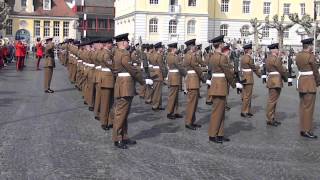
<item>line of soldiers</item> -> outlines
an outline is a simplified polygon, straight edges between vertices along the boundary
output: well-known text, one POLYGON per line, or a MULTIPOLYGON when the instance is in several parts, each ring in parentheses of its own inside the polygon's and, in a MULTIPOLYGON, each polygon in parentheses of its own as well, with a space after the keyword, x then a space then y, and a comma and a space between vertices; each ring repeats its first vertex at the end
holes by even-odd
MULTIPOLYGON (((100 120, 102 129, 107 130, 113 129, 112 140, 117 148, 126 149, 137 142, 128 137, 128 117, 133 98, 136 94, 145 99, 145 104, 151 104, 153 112, 165 110, 162 105, 162 88, 166 80, 169 88, 167 110, 169 119, 184 118, 179 112, 179 93, 183 88, 186 92, 187 102, 185 118, 185 128, 192 130, 196 130, 202 126, 196 123, 196 111, 200 94, 201 83, 208 84, 207 104, 213 105, 208 132, 209 142, 222 143, 231 140, 224 136, 224 122, 228 96, 230 87, 238 89, 238 93, 242 94, 242 100, 241 117, 252 118, 251 102, 254 83, 253 72, 260 77, 263 73, 267 75, 267 87, 270 91, 266 111, 267 125, 275 127, 282 123, 275 119, 276 105, 284 82, 288 77, 288 72, 283 66, 279 55, 278 44, 273 44, 269 46, 271 53, 267 58, 265 66, 266 72, 261 72, 261 68, 255 65, 252 56, 252 43, 243 47, 245 54, 240 58, 240 69, 230 62, 230 47, 225 45, 223 36, 219 36, 209 41, 213 45, 214 51, 205 53, 203 60, 195 39, 185 42, 186 48, 183 54, 178 50, 177 43, 168 44, 168 50, 164 53, 164 47, 161 42, 154 44, 141 44, 140 48, 130 48, 128 34, 123 34, 115 37, 89 42, 78 42, 70 40, 60 44, 58 56, 62 64, 67 66, 70 81, 82 92, 84 103, 88 105, 90 111, 94 111, 95 119, 100 120), (140 84, 137 93, 136 88, 136 81, 140 84)), ((313 38, 302 41, 304 50, 296 56, 296 60, 299 71, 298 86, 301 101, 300 106, 301 136, 312 138, 317 138, 312 132, 312 119, 315 101, 316 88, 320 83, 319 73, 316 65, 315 58, 312 54, 312 46, 313 38)))

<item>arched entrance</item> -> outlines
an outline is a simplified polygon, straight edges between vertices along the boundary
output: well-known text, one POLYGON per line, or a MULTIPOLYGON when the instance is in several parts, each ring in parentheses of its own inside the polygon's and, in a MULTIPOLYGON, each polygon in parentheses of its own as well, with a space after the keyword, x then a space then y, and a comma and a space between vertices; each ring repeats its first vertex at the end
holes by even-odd
POLYGON ((23 40, 27 43, 30 43, 30 32, 28 30, 24 29, 21 29, 17 31, 15 37, 16 41, 17 39, 22 40, 23 40))

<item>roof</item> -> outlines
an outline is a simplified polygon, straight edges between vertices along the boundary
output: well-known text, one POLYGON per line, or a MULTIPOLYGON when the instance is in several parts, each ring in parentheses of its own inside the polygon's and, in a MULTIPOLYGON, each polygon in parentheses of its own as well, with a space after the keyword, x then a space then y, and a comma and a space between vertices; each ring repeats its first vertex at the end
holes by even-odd
POLYGON ((39 16, 58 17, 78 17, 77 14, 70 9, 66 3, 65 0, 52 0, 51 9, 52 10, 43 10, 43 5, 42 0, 34 0, 34 12, 30 13, 24 11, 20 12, 13 12, 14 15, 20 15, 35 16, 39 16))

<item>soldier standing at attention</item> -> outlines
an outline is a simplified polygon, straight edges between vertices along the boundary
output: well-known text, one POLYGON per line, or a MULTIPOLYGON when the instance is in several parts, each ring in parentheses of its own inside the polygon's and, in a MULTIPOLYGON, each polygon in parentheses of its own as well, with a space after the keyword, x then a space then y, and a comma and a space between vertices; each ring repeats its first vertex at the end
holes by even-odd
POLYGON ((296 63, 299 71, 299 75, 297 79, 297 89, 299 93, 300 101, 300 105, 299 109, 300 115, 300 135, 304 137, 314 139, 318 137, 312 133, 312 128, 313 116, 315 104, 317 87, 320 85, 320 78, 315 56, 312 54, 313 48, 313 44, 314 38, 310 38, 301 41, 303 45, 303 50, 296 55, 296 63))
POLYGON ((240 61, 241 65, 241 69, 243 78, 243 80, 247 80, 243 84, 242 97, 242 102, 241 117, 245 117, 249 118, 253 116, 251 112, 251 106, 252 94, 254 82, 253 71, 257 74, 256 75, 260 77, 261 75, 255 65, 254 62, 253 58, 251 57, 252 53, 252 44, 248 44, 244 46, 243 47, 245 53, 242 57, 240 61))
POLYGON ((128 123, 127 119, 129 114, 132 100, 135 94, 134 80, 136 80, 141 84, 145 83, 141 75, 131 64, 130 54, 127 50, 129 46, 128 40, 128 33, 119 35, 114 38, 117 43, 117 48, 114 53, 114 73, 117 75, 114 89, 115 101, 115 116, 113 128, 113 136, 112 138, 115 146, 121 149, 126 149, 129 147, 126 145, 133 145, 137 142, 128 138, 128 123))
POLYGON ((179 99, 179 90, 181 82, 181 77, 185 75, 185 72, 182 66, 182 62, 179 62, 179 58, 177 54, 176 55, 177 47, 177 43, 171 43, 173 44, 168 44, 168 49, 167 62, 169 69, 168 79, 169 91, 167 108, 168 114, 167 113, 167 118, 171 119, 182 118, 182 114, 181 116, 178 111, 179 99))
POLYGON ((94 98, 95 98, 94 103, 94 109, 95 119, 98 120, 99 120, 100 117, 99 112, 100 114, 101 96, 101 90, 100 86, 101 78, 101 67, 103 52, 103 44, 101 43, 105 43, 105 40, 102 39, 98 42, 100 42, 97 46, 96 53, 96 57, 94 62, 95 66, 95 83, 94 87, 95 91, 94 98))
POLYGON ((164 77, 163 73, 162 73, 164 68, 162 51, 163 51, 162 43, 160 42, 154 45, 156 51, 153 56, 152 60, 153 70, 154 81, 153 88, 152 105, 152 110, 156 111, 163 110, 165 109, 162 107, 162 88, 164 77))
POLYGON ((271 55, 267 58, 266 63, 266 70, 269 74, 267 80, 267 86, 269 93, 266 110, 267 121, 267 125, 273 126, 277 126, 281 124, 282 123, 276 120, 275 119, 275 112, 278 100, 281 92, 281 88, 283 88, 283 83, 282 79, 287 80, 287 75, 288 77, 286 70, 282 65, 282 61, 279 55, 278 43, 274 44, 272 44, 267 47, 271 50, 271 55))
POLYGON ((226 99, 228 92, 228 84, 234 88, 236 87, 233 70, 230 66, 228 61, 228 57, 224 55, 221 51, 224 46, 224 35, 215 38, 211 40, 215 49, 214 54, 210 57, 209 64, 210 69, 212 73, 211 85, 208 94, 212 96, 213 108, 210 121, 208 133, 209 137, 209 141, 217 143, 222 143, 225 141, 230 141, 230 139, 224 137, 224 131, 225 109, 226 99))
MULTIPOLYGON (((149 52, 146 53, 147 57, 148 67, 148 71, 147 76, 151 76, 153 72, 153 66, 151 60, 153 57, 154 50, 154 46, 153 44, 149 44, 147 47, 147 51, 149 52)), ((146 85, 145 102, 147 104, 151 104, 152 100, 152 96, 153 92, 152 86, 148 85, 146 85)))
POLYGON ((52 38, 48 38, 47 40, 46 38, 45 54, 44 77, 44 87, 45 93, 54 93, 54 91, 50 88, 51 84, 52 77, 53 73, 53 69, 55 68, 54 54, 54 43, 52 42, 52 38))
POLYGON ((111 110, 114 103, 112 102, 114 102, 113 98, 114 98, 113 92, 114 88, 114 77, 112 72, 113 68, 113 54, 112 50, 113 46, 113 40, 114 39, 110 38, 102 41, 104 45, 102 52, 102 56, 99 56, 102 68, 101 70, 100 79, 100 87, 101 95, 100 104, 101 102, 100 111, 100 116, 101 126, 103 130, 108 130, 113 127, 113 118, 111 115, 111 110))
POLYGON ((196 52, 197 46, 196 48, 195 43, 196 39, 193 39, 186 42, 185 43, 187 47, 187 51, 184 58, 184 65, 187 71, 187 75, 185 80, 186 84, 187 94, 187 105, 186 109, 185 126, 187 129, 194 130, 201 127, 201 125, 195 123, 196 119, 195 113, 198 105, 199 92, 200 84, 200 78, 204 84, 206 81, 202 73, 202 70, 197 61, 196 56, 196 52))

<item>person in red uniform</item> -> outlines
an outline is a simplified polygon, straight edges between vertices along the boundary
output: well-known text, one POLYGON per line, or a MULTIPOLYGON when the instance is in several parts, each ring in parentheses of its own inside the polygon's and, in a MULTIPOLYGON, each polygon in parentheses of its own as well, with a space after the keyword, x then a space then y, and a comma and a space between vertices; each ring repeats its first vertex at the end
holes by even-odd
POLYGON ((27 46, 25 42, 23 42, 22 45, 23 45, 22 48, 22 59, 21 70, 22 68, 22 71, 25 66, 25 61, 26 55, 27 51, 26 53, 27 49, 27 46))
POLYGON ((39 37, 38 39, 37 37, 36 50, 37 65, 37 70, 40 70, 39 66, 41 58, 43 57, 43 48, 42 44, 39 37))
POLYGON ((18 38, 18 42, 17 40, 15 47, 16 51, 16 61, 17 59, 16 65, 16 69, 17 71, 21 70, 22 61, 22 57, 23 53, 22 55, 23 45, 22 43, 18 38))

